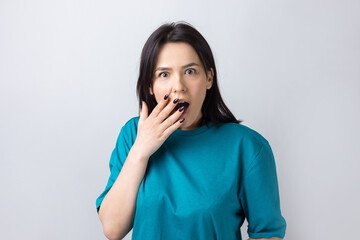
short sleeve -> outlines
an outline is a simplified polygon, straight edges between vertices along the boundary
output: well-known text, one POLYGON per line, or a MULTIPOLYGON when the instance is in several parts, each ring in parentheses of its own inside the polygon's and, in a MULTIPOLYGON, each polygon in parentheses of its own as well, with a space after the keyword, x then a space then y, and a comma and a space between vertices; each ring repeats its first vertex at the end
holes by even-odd
POLYGON ((96 198, 96 203, 97 213, 99 213, 99 209, 102 202, 104 198, 116 180, 121 170, 129 152, 131 147, 127 138, 125 128, 124 126, 121 130, 117 139, 115 147, 112 152, 110 159, 109 165, 110 171, 110 175, 106 186, 105 189, 97 199, 96 198))
POLYGON ((243 175, 239 195, 239 199, 243 209, 246 218, 248 222, 248 227, 247 231, 250 238, 269 238, 273 237, 284 238, 287 224, 281 213, 279 191, 275 162, 272 150, 267 140, 261 147, 258 154, 248 166, 243 175))

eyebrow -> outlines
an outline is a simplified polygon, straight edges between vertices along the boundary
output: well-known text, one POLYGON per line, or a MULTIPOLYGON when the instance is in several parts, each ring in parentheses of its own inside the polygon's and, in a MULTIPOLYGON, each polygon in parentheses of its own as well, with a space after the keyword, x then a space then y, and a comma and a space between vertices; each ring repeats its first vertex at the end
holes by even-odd
MULTIPOLYGON (((186 68, 192 66, 200 66, 200 65, 193 62, 188 64, 187 64, 183 66, 182 67, 182 68, 186 68)), ((155 72, 161 70, 171 70, 171 68, 163 67, 159 67, 155 69, 155 72)))

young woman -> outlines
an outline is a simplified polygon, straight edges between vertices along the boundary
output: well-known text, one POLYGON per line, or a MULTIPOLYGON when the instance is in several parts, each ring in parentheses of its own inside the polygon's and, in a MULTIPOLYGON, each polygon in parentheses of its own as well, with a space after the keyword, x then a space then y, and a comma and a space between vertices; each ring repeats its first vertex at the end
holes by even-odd
POLYGON ((274 157, 268 141, 256 131, 240 124, 223 102, 218 88, 216 67, 210 47, 201 34, 187 22, 163 24, 151 35, 145 44, 142 52, 137 89, 141 111, 139 115, 128 120, 122 127, 110 159, 110 175, 105 190, 96 200, 96 206, 105 236, 110 239, 122 239, 133 227, 132 238, 143 240, 163 239, 167 240, 186 239, 208 240, 215 239, 241 239, 240 228, 246 218, 248 222, 248 233, 250 238, 281 239, 285 236, 286 222, 281 214, 278 184, 274 157))

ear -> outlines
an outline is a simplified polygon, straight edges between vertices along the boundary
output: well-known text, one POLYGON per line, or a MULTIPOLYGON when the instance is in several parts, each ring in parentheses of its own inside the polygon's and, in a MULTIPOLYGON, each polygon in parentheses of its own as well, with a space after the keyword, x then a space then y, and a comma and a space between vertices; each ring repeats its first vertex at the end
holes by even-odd
POLYGON ((150 95, 153 95, 153 92, 151 87, 149 87, 149 91, 150 95))
POLYGON ((213 80, 214 74, 213 68, 209 68, 211 69, 208 71, 207 81, 206 84, 206 88, 209 89, 211 88, 213 84, 213 80))

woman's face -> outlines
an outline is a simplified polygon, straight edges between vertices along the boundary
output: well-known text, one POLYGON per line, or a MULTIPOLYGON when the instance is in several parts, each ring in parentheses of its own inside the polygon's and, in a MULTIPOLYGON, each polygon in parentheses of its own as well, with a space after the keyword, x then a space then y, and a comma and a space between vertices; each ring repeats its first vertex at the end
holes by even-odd
POLYGON ((165 43, 160 49, 153 79, 153 89, 150 89, 150 94, 155 96, 157 102, 161 101, 168 92, 169 94, 169 101, 172 101, 176 98, 184 100, 190 104, 183 116, 185 119, 180 128, 182 130, 191 130, 199 127, 202 116, 201 108, 206 95, 206 90, 212 88, 213 78, 213 68, 208 73, 207 78, 206 76, 204 68, 195 50, 189 44, 182 42, 178 42, 176 43, 165 43))

